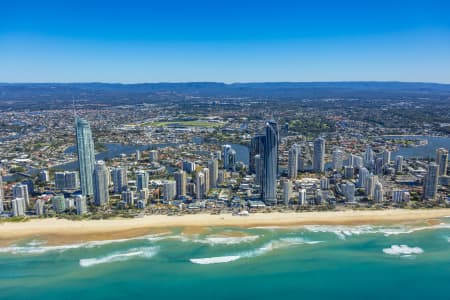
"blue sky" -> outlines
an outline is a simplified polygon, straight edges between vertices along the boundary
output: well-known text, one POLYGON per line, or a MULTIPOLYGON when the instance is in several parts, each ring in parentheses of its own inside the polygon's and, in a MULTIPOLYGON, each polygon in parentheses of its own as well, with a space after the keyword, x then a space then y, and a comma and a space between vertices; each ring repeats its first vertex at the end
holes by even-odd
POLYGON ((384 1, 289 1, 283 0, 271 1, 219 0, 201 1, 83 1, 17 1, 0 1, 0 82, 87 82, 94 81, 111 82, 212 81, 235 82, 278 81, 357 81, 361 80, 442 82, 450 83, 450 1, 384 1))

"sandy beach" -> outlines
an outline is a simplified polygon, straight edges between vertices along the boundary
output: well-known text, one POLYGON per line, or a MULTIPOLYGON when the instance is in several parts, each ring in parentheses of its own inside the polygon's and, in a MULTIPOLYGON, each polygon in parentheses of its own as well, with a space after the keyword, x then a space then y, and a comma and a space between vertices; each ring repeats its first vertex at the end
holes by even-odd
POLYGON ((310 212, 297 213, 293 212, 281 213, 277 212, 271 213, 258 213, 247 216, 234 216, 230 214, 213 215, 203 214, 177 216, 155 215, 132 219, 119 219, 76 221, 60 219, 35 219, 22 223, 6 222, 0 223, 0 244, 5 245, 21 239, 34 237, 43 239, 55 244, 84 241, 128 238, 143 235, 167 232, 169 228, 178 227, 183 228, 184 233, 188 234, 203 233, 209 227, 240 227, 245 228, 259 226, 285 226, 308 225, 337 225, 394 224, 422 221, 432 225, 437 221, 432 219, 450 216, 450 209, 438 209, 416 210, 395 209, 394 210, 360 211, 349 210, 345 211, 310 212))

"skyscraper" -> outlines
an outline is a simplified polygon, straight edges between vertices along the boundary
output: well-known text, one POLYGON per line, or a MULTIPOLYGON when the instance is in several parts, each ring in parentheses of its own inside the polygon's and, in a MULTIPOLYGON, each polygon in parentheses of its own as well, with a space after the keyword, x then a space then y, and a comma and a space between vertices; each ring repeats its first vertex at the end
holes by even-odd
POLYGON ((340 149, 334 149, 332 155, 332 159, 333 169, 339 171, 342 169, 343 165, 344 156, 344 152, 340 149))
POLYGON ((164 201, 170 201, 174 199, 176 195, 176 181, 171 180, 167 180, 163 182, 163 191, 164 195, 163 197, 164 201))
POLYGON ((403 156, 398 155, 397 157, 396 155, 395 162, 395 172, 398 173, 402 173, 403 171, 403 163, 404 159, 403 156))
POLYGON ((121 193, 124 189, 127 184, 128 180, 127 175, 127 169, 124 167, 116 167, 112 169, 112 179, 114 186, 114 193, 121 193))
POLYGON ((385 150, 383 153, 383 164, 386 165, 390 164, 391 156, 391 152, 389 150, 385 150))
POLYGON ((259 186, 260 186, 260 193, 261 191, 261 187, 263 183, 263 175, 264 171, 263 166, 263 161, 261 157, 261 155, 255 155, 254 159, 255 165, 255 184, 259 186))
POLYGON ((379 203, 383 202, 384 198, 384 194, 383 187, 380 181, 375 183, 374 192, 374 196, 373 198, 375 202, 379 203))
POLYGON ((283 200, 285 205, 289 205, 289 199, 290 201, 292 187, 291 182, 289 179, 285 179, 283 182, 282 186, 283 190, 283 200))
POLYGON ((314 142, 314 147, 313 166, 313 170, 316 172, 321 173, 319 172, 324 172, 325 160, 325 139, 321 138, 317 138, 314 142))
POLYGON ((100 160, 95 163, 94 170, 93 182, 94 196, 94 201, 95 205, 99 206, 108 203, 109 199, 108 182, 109 182, 108 177, 108 172, 104 161, 100 160))
POLYGON ((255 156, 257 155, 261 155, 263 150, 265 136, 263 135, 257 135, 253 137, 252 136, 249 152, 249 167, 250 173, 255 173, 256 171, 256 167, 255 156))
POLYGON ((288 158, 288 178, 293 179, 295 179, 297 176, 298 164, 298 149, 297 145, 293 145, 289 151, 288 158))
POLYGON ((439 176, 444 176, 447 174, 448 160, 448 156, 449 152, 447 149, 443 148, 440 148, 436 150, 436 163, 439 167, 439 176))
POLYGON ((149 179, 148 174, 147 172, 141 170, 136 173, 136 182, 137 192, 139 192, 144 188, 148 188, 149 179))
POLYGON ((205 192, 205 176, 203 172, 199 172, 198 174, 197 172, 196 185, 196 196, 197 200, 200 200, 204 198, 205 192))
POLYGON ((263 199, 266 203, 271 204, 277 204, 276 191, 277 178, 278 164, 278 138, 279 140, 277 123, 274 120, 266 122, 265 133, 263 157, 264 164, 263 185, 263 199))
POLYGON ((212 160, 208 161, 209 177, 209 182, 210 188, 214 188, 217 187, 218 171, 218 163, 217 159, 210 159, 212 160))
POLYGON ((176 183, 176 197, 179 199, 186 196, 186 175, 185 171, 181 170, 179 171, 174 173, 174 175, 176 183))
POLYGON ((81 195, 77 195, 76 197, 75 195, 75 205, 77 213, 77 215, 82 215, 86 213, 87 211, 86 199, 85 196, 81 195))
POLYGON ((78 158, 80 177, 80 182, 82 195, 87 196, 93 196, 93 180, 94 164, 95 160, 94 155, 94 144, 92 139, 92 135, 89 123, 85 120, 76 116, 76 137, 78 158))
POLYGON ((28 189, 27 185, 23 184, 17 184, 13 187, 12 192, 13 190, 13 198, 20 198, 24 200, 24 203, 25 207, 29 206, 29 198, 28 189))
POLYGON ((364 154, 364 166, 370 170, 372 169, 374 162, 374 154, 373 150, 371 146, 367 146, 366 150, 364 154))
POLYGON ((24 216, 25 214, 25 199, 23 198, 15 198, 11 201, 12 207, 12 212, 13 216, 24 216))
POLYGON ((423 199, 427 200, 431 200, 435 199, 437 192, 437 188, 439 172, 439 165, 436 165, 438 164, 431 162, 428 167, 428 171, 424 178, 423 197, 423 199))

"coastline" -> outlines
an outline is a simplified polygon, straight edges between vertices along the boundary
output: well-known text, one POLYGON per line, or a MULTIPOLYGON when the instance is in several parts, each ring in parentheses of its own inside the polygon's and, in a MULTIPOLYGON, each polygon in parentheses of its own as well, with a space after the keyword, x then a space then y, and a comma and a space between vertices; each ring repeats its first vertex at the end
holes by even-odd
POLYGON ((283 227, 309 225, 367 225, 398 224, 412 222, 428 221, 428 225, 434 225, 435 219, 450 216, 450 209, 420 209, 416 210, 398 209, 363 211, 350 210, 340 211, 306 212, 297 213, 293 212, 255 213, 248 216, 234 216, 230 214, 213 215, 209 214, 198 214, 178 216, 157 215, 145 216, 141 218, 129 219, 88 220, 76 221, 61 219, 35 219, 20 223, 6 222, 0 223, 0 246, 7 245, 26 238, 36 238, 45 240, 50 244, 63 244, 99 240, 106 240, 137 237, 142 235, 164 233, 171 228, 184 228, 183 233, 188 234, 201 233, 211 227, 226 227, 245 228, 263 226, 276 226, 283 227))

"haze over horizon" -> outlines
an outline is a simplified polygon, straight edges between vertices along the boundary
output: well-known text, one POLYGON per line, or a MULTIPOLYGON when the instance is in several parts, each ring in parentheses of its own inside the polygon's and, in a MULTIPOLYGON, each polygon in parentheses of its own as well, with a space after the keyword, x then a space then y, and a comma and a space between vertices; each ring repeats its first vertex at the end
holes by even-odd
POLYGON ((397 1, 393 3, 385 0, 369 5, 355 1, 322 1, 315 3, 300 1, 228 1, 224 3, 212 3, 208 1, 172 1, 168 2, 128 1, 125 6, 115 1, 82 1, 63 3, 56 1, 17 1, 3 4, 3 13, 0 24, 0 82, 60 82, 64 83, 85 82, 140 83, 173 82, 306 82, 385 81, 450 83, 448 72, 450 68, 450 4, 443 1, 397 1))

